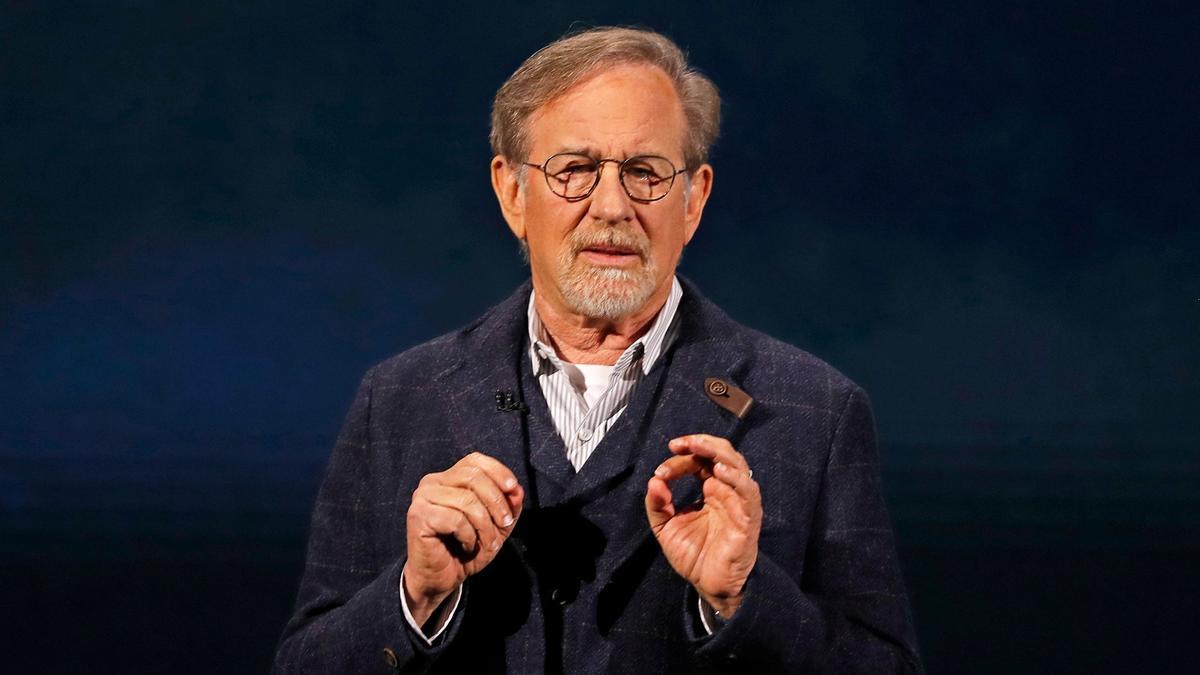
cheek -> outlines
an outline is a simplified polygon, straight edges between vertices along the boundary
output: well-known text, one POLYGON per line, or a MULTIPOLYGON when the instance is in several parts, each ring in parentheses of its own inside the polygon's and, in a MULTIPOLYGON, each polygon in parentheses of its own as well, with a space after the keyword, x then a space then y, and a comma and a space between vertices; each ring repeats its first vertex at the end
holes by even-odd
POLYGON ((686 228, 683 223, 683 213, 681 209, 678 213, 671 213, 670 217, 654 219, 648 221, 644 220, 647 224, 646 230, 650 236, 652 246, 656 254, 661 258, 665 256, 675 256, 679 255, 683 247, 687 242, 686 228))
POLYGON ((554 202, 539 198, 534 198, 526 201, 526 225, 531 238, 535 235, 550 241, 560 241, 566 238, 569 234, 581 221, 586 212, 586 206, 582 208, 576 204, 569 203, 557 198, 554 202))
POLYGON ((574 208, 563 209, 564 205, 539 203, 532 199, 527 208, 526 217, 526 240, 531 250, 538 252, 543 259, 547 259, 556 257, 580 219, 574 208))

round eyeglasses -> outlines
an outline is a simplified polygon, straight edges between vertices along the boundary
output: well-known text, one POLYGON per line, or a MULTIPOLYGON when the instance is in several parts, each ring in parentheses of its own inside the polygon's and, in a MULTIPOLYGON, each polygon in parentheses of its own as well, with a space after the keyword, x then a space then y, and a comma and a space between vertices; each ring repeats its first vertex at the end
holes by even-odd
POLYGON ((660 200, 668 194, 677 175, 686 171, 686 168, 677 170, 671 161, 664 157, 652 155, 636 155, 621 161, 614 159, 598 159, 582 153, 560 153, 551 156, 541 165, 523 161, 524 166, 538 169, 543 172, 548 186, 553 193, 569 201, 578 201, 589 197, 599 183, 603 164, 610 162, 618 165, 620 182, 630 199, 641 202, 652 202, 660 200))

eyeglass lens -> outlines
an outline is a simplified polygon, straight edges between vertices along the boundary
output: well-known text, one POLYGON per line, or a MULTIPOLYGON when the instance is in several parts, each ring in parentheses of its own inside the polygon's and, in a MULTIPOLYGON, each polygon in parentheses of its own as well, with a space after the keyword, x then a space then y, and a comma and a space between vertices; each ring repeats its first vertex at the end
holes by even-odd
MULTIPOLYGON (((666 158, 655 156, 634 156, 621 163, 620 179, 629 196, 637 200, 650 201, 662 198, 670 190, 675 174, 674 165, 666 158)), ((550 189, 560 196, 569 199, 582 197, 588 194, 597 183, 601 162, 587 155, 571 153, 563 153, 551 157, 545 164, 545 171, 550 189)))

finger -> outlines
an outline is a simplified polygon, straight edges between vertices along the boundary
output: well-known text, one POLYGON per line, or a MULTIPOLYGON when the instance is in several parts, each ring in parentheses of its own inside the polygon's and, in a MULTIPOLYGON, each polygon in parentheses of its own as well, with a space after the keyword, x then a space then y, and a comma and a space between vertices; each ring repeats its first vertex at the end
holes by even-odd
POLYGON ((714 466, 713 474, 717 479, 733 488, 740 497, 750 500, 759 500, 761 495, 758 484, 753 479, 748 470, 741 469, 722 462, 717 462, 714 466))
POLYGON ((732 487, 714 478, 704 483, 703 492, 704 508, 710 510, 712 515, 722 524, 718 527, 726 535, 745 535, 755 531, 760 527, 761 517, 754 505, 737 495, 732 487))
POLYGON ((473 452, 458 462, 477 466, 485 472, 501 490, 510 495, 520 487, 516 477, 510 469, 502 463, 494 458, 479 452, 473 452))
POLYGON ((431 504, 460 511, 464 514, 471 527, 475 530, 482 546, 490 550, 496 550, 507 536, 499 530, 490 513, 479 499, 477 494, 468 489, 445 486, 435 486, 425 491, 421 496, 431 504))
POLYGON ((710 460, 692 455, 680 455, 668 458, 656 468, 654 475, 666 481, 671 481, 688 474, 697 475, 702 479, 708 478, 711 474, 713 465, 710 460))
MULTIPOLYGON (((515 521, 520 519, 523 508, 525 493, 524 489, 519 485, 510 493, 506 493, 507 503, 515 521)), ((515 523, 507 529, 510 531, 515 525, 515 523)))
POLYGON ((523 506, 525 494, 514 473, 505 465, 494 458, 479 452, 473 452, 459 462, 467 462, 480 467, 505 494, 509 509, 515 519, 519 519, 523 506))
POLYGON ((652 477, 647 484, 647 490, 644 502, 648 520, 652 529, 656 531, 660 528, 675 515, 675 510, 670 489, 666 481, 657 477, 652 477))
POLYGON ((691 454, 707 458, 715 462, 717 461, 724 462, 748 471, 749 467, 744 457, 734 449, 727 439, 705 434, 692 434, 671 439, 668 444, 669 450, 676 455, 691 454))
POLYGON ((484 469, 472 463, 461 462, 444 473, 441 485, 468 490, 476 494, 479 500, 486 508, 497 527, 505 528, 511 526, 515 520, 510 508, 508 499, 500 487, 484 469))
POLYGON ((726 517, 729 524, 746 533, 757 532, 762 526, 762 498, 754 481, 737 472, 736 468, 719 463, 716 467, 716 476, 703 483, 704 503, 717 507, 726 517))
POLYGON ((723 463, 718 463, 715 467, 713 480, 706 481, 704 488, 706 500, 716 499, 721 501, 727 509, 744 515, 753 519, 761 516, 761 494, 757 485, 746 473, 723 463))
POLYGON ((745 514, 745 500, 738 496, 733 487, 714 477, 702 484, 702 499, 705 506, 710 508, 714 507, 727 514, 732 513, 745 514))
POLYGON ((442 537, 452 537, 462 547, 463 551, 472 553, 476 552, 479 539, 476 531, 463 512, 455 509, 426 502, 422 510, 423 522, 432 534, 442 537))

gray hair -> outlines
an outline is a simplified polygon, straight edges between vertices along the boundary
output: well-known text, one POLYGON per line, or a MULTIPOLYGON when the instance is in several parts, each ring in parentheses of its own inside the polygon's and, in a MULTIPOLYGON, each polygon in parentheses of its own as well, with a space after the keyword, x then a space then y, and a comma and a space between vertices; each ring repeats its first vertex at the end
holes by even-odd
POLYGON ((527 59, 499 89, 493 102, 490 138, 493 153, 515 161, 526 161, 529 143, 527 122, 531 114, 575 85, 610 67, 623 64, 647 64, 660 68, 672 82, 681 102, 687 122, 687 131, 683 149, 686 168, 693 170, 707 161, 709 152, 719 133, 720 113, 720 98, 716 87, 708 78, 689 66, 681 49, 666 36, 649 30, 619 27, 597 27, 562 37, 539 50, 527 59))

